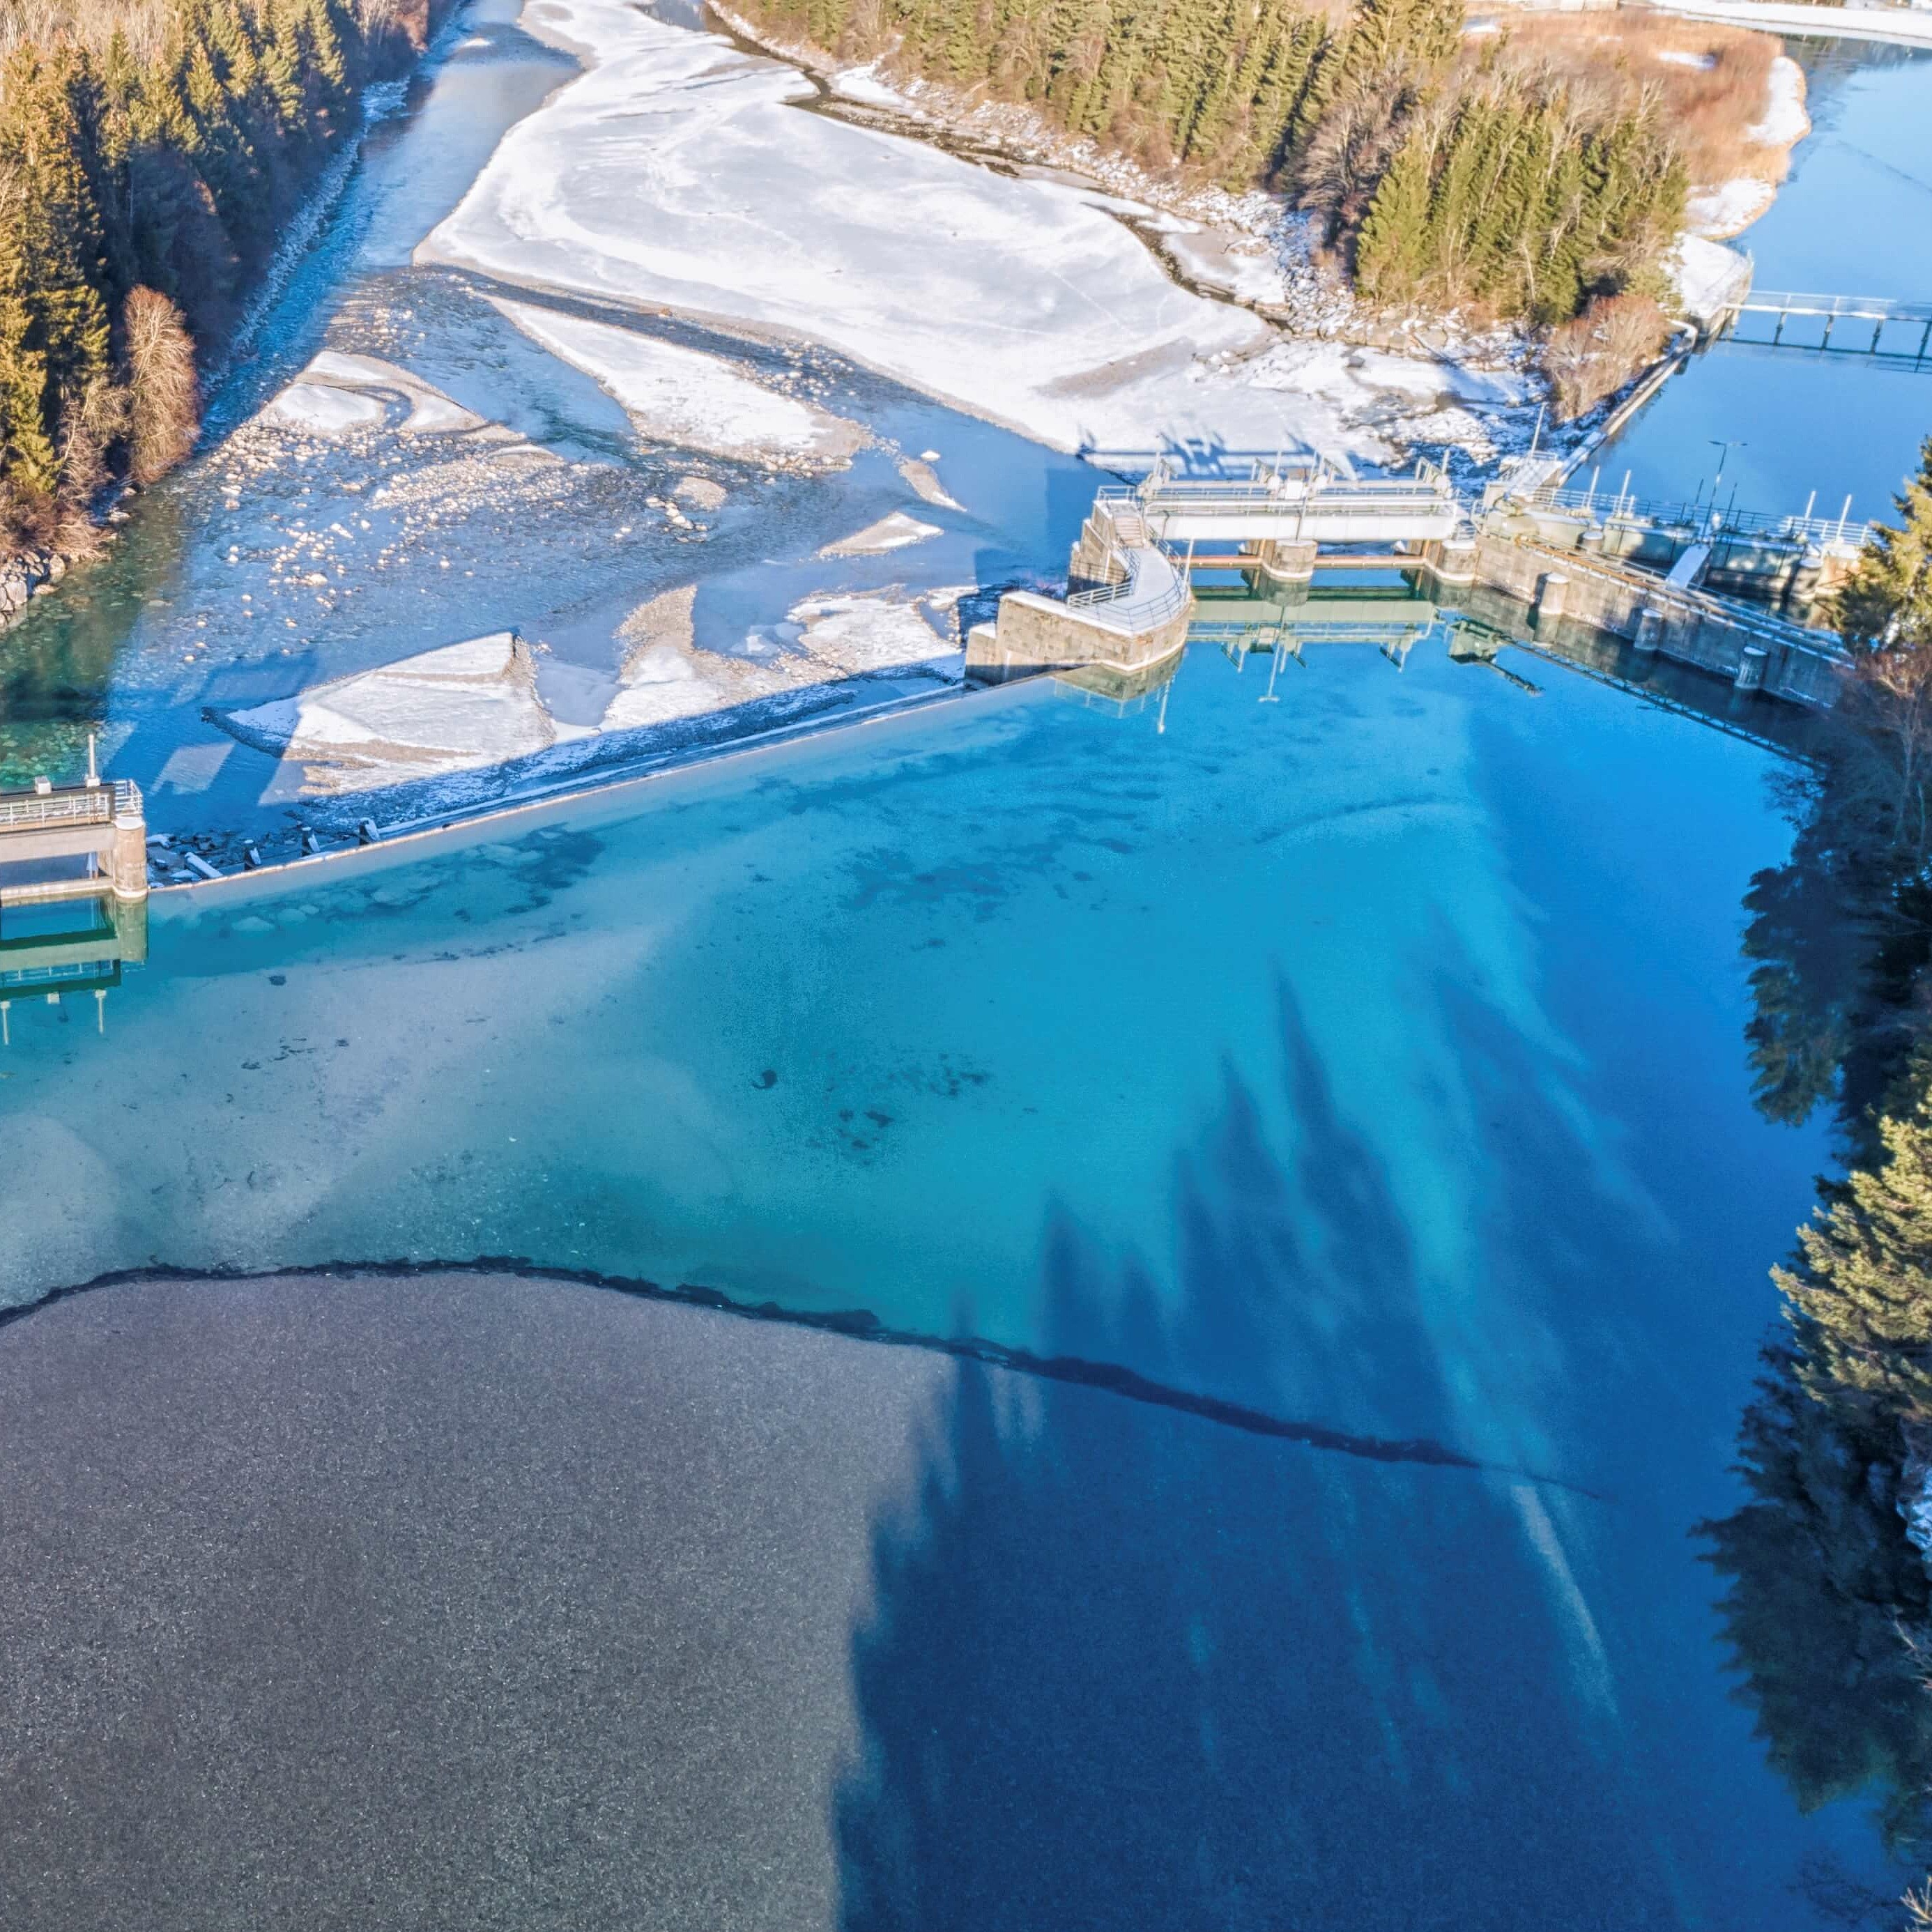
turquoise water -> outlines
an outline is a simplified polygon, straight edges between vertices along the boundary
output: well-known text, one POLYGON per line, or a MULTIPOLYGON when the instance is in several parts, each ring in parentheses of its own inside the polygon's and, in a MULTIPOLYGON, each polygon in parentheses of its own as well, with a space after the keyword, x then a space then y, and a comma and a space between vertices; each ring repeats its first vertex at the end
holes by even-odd
MULTIPOLYGON (((976 699, 401 850, 152 902, 152 964, 104 996, 13 1005, 0 1114, 14 1224, 0 1265, 8 1299, 120 1267, 517 1256, 1088 1359, 1331 1431, 1436 1443, 1487 1472, 1262 1444, 1208 1502, 1275 1581, 1216 1624, 1242 1710, 1289 1728, 1246 1740, 1287 1807, 1250 1877, 1256 1900, 1324 1924, 1802 1926, 1814 1922, 1796 1886, 1823 1859, 1870 1876, 1876 1857, 1854 1806, 1798 1820, 1726 1692, 1692 1524, 1732 1504, 1731 1436, 1774 1300, 1764 1272, 1809 1205, 1822 1132, 1772 1129, 1752 1110, 1744 1060, 1740 896, 1787 848, 1763 750, 1519 651, 1504 659, 1540 692, 1448 658, 1438 636, 1397 665, 1366 646, 1313 649, 1276 682, 1197 646, 1171 691, 1124 713, 1047 686, 976 699)), ((1134 1472, 1148 1534, 1198 1486, 1134 1472)), ((1156 1703, 1176 1658, 1123 1659, 1156 1703)))

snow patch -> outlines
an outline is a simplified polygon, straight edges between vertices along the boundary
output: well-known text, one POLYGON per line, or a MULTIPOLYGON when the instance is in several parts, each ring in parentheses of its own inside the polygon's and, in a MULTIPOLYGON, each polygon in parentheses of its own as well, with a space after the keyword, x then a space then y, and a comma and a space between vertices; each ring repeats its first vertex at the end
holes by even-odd
MULTIPOLYGON (((1346 373, 1334 392, 1301 390, 1298 404, 1253 380, 1248 362, 1280 340, 1253 312, 1180 289, 1100 194, 1059 178, 999 174, 924 142, 797 107, 816 98, 812 82, 784 62, 742 52, 721 37, 670 26, 618 0, 542 0, 530 22, 584 52, 589 70, 511 130, 460 205, 418 249, 418 259, 471 269, 496 279, 815 340, 926 394, 1061 448, 1142 452, 1192 440, 1244 449, 1282 445, 1387 461, 1399 453, 1403 425, 1386 392, 1346 373)), ((1258 289, 1266 261, 1230 255, 1258 289)))
POLYGON ((1222 231, 1191 226, 1167 233, 1165 243, 1184 274, 1199 285, 1222 290, 1240 302, 1264 305, 1280 305, 1287 300, 1288 291, 1286 272, 1276 249, 1263 237, 1231 235, 1222 231))
POLYGON ((1764 214, 1775 200, 1776 188, 1772 184, 1752 176, 1736 177, 1715 188, 1702 190, 1690 196, 1686 206, 1686 218, 1690 235, 1716 241, 1738 234, 1764 214))
POLYGON ((902 460, 897 466, 899 475, 922 502, 937 506, 963 511, 964 506, 947 493, 926 458, 902 460))
POLYGON ((419 653, 374 670, 313 687, 292 697, 211 717, 244 742, 308 766, 304 790, 322 794, 359 790, 434 774, 474 769, 545 749, 557 741, 558 731, 538 694, 528 649, 514 632, 505 632, 419 653))
POLYGON ((1749 282, 1751 266, 1748 256, 1715 241, 1689 234, 1679 242, 1671 265, 1684 312, 1694 320, 1706 323, 1721 313, 1749 282))
POLYGON ((256 422, 266 426, 335 441, 357 431, 382 427, 386 418, 382 402, 375 398, 346 392, 326 385, 297 380, 285 388, 257 413, 256 422))
POLYGON ((392 404, 404 412, 398 427, 405 434, 425 435, 466 432, 485 428, 484 420, 412 372, 378 358, 325 350, 316 356, 291 383, 256 415, 257 423, 332 440, 386 424, 392 404))
POLYGON ((830 76, 828 84, 836 96, 860 104, 883 108, 922 119, 926 118, 909 98, 880 77, 876 64, 843 69, 830 76))
POLYGON ((692 642, 692 591, 688 588, 652 599, 628 620, 624 634, 637 640, 601 727, 606 732, 673 724, 741 706, 781 712, 804 700, 821 700, 841 684, 885 685, 892 692, 957 682, 963 674, 963 655, 940 638, 914 601, 896 592, 866 595, 820 594, 792 606, 783 624, 753 631, 735 653, 698 649, 692 642))
POLYGON ((914 544, 941 533, 940 528, 915 518, 902 512, 896 512, 851 536, 824 547, 818 554, 824 557, 847 557, 880 554, 914 544))
POLYGON ((494 298, 492 304, 524 333, 596 381, 626 410, 642 431, 658 440, 719 455, 750 459, 832 460, 848 458, 863 438, 857 426, 764 386, 729 361, 629 329, 494 298))
POLYGON ((1746 129, 1748 137, 1758 145, 1789 148, 1808 135, 1812 125, 1806 104, 1806 81, 1803 68, 1788 56, 1780 55, 1774 61, 1769 78, 1766 110, 1763 117, 1746 129))

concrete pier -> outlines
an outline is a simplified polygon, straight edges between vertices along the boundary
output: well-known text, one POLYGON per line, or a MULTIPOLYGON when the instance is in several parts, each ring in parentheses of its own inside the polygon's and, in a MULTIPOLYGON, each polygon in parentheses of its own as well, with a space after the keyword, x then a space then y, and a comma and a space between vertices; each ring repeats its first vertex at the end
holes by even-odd
POLYGON ((148 892, 144 808, 140 789, 126 780, 56 787, 44 781, 30 790, 0 792, 0 906, 110 894, 122 900, 144 900, 148 892))

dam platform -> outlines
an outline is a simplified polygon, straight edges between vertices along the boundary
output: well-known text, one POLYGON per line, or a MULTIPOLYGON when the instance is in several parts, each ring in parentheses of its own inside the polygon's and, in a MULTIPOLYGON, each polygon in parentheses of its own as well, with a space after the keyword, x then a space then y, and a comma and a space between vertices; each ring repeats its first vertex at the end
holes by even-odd
POLYGON ((122 901, 144 900, 148 892, 145 809, 140 789, 129 781, 91 778, 82 783, 56 786, 44 778, 28 789, 0 790, 0 911, 10 906, 108 896, 122 901))
POLYGON ((1178 656, 1192 634, 1203 588, 1238 580, 1257 596, 1305 593, 1319 576, 1396 572, 1446 606, 1462 591, 1497 592, 1526 607, 1534 622, 1584 624, 1628 640, 1640 655, 1659 655, 1726 679, 1740 692, 1762 692, 1812 707, 1834 703, 1846 658, 1835 634, 1793 620, 1774 606, 1802 609, 1844 580, 1870 536, 1865 526, 1806 517, 1774 519, 1572 491, 1492 485, 1478 498, 1460 492, 1440 466, 1420 462, 1407 476, 1365 479, 1342 475, 1320 460, 1252 460, 1202 476, 1157 460, 1140 484, 1098 491, 1070 558, 1069 593, 1064 600, 1025 590, 1003 596, 994 622, 975 626, 966 640, 966 674, 980 682, 1096 669, 1114 680, 1138 680, 1178 656))

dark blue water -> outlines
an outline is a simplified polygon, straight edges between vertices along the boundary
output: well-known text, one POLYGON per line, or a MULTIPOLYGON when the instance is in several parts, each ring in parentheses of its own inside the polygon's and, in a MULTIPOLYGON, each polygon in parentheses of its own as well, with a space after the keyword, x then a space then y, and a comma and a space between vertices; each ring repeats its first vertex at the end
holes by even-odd
MULTIPOLYGON (((1694 1523, 1732 1504, 1732 1436, 1775 1299, 1765 1272, 1809 1205, 1822 1133, 1768 1126, 1748 1096, 1740 896, 1787 846, 1762 750, 1522 652, 1510 660, 1540 694, 1448 657, 1438 637, 1396 666, 1367 646, 1317 648, 1276 683, 1198 650, 1167 697, 1122 716, 1048 687, 967 703, 581 806, 274 882, 153 902, 153 965, 94 1004, 14 1005, 0 1129, 14 1214, 2 1268, 12 1299, 118 1267, 514 1256, 1108 1364, 1309 1430, 1412 1444, 1394 1460, 1166 1422, 1084 1445, 1041 1415, 958 1419, 973 1477, 892 1558, 920 1618, 865 1653, 896 1683, 991 1697, 970 1659, 1040 1677, 1013 1748, 1045 1751, 1040 1713, 1086 1737, 1069 1804, 1144 1818, 1154 1892, 1204 1924, 1798 1927, 1818 1923, 1794 1886, 1823 1858, 1888 1883, 1856 1803, 1799 1819, 1726 1690, 1694 1523)), ((960 1802, 962 1829, 1046 1831, 960 1802)), ((986 1789, 1054 1780, 1031 1760, 986 1789)))

